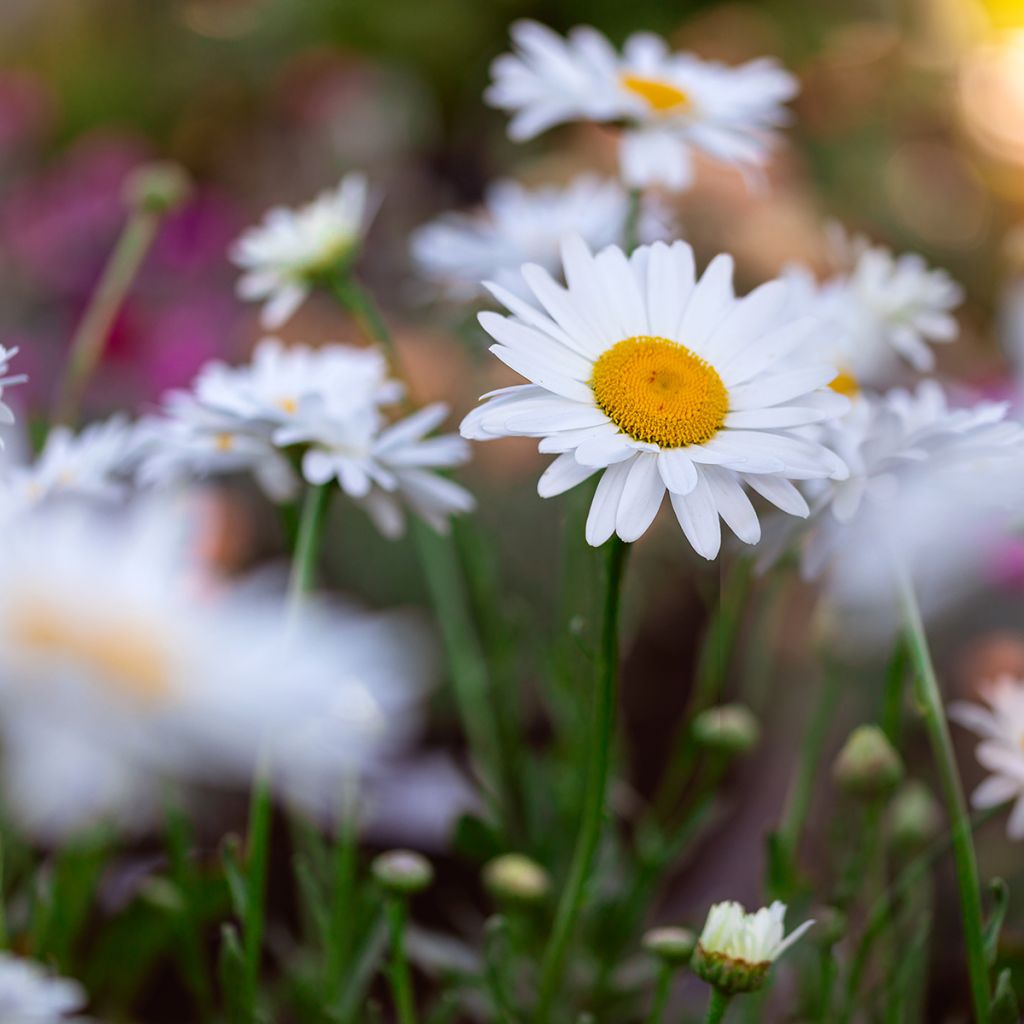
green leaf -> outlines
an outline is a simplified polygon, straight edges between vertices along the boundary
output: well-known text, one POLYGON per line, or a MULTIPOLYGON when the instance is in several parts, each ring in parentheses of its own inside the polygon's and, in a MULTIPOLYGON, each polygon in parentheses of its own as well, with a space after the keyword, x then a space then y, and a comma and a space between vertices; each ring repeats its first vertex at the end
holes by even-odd
POLYGON ((464 814, 457 820, 452 841, 455 852, 468 859, 480 863, 484 863, 506 851, 498 830, 481 818, 470 814, 464 814))
POLYGON ((226 1019, 229 1024, 250 1024, 246 1020, 242 998, 245 982, 246 964, 237 926, 226 922, 221 929, 221 942, 218 967, 221 989, 224 995, 226 1019))
POLYGON ((984 944, 986 960, 991 968, 996 962, 1000 933, 1009 907, 1009 886, 1002 878, 993 878, 990 883, 990 888, 993 901, 993 908, 984 929, 984 944))
POLYGON ((1011 980, 1011 972, 1008 968, 1000 972, 993 997, 990 1006, 991 1024, 1019 1024, 1020 1018, 1020 1007, 1011 980))
POLYGON ((245 921, 247 904, 246 881, 242 866, 241 845, 238 836, 230 835, 225 838, 222 847, 221 858, 233 909, 235 913, 241 920, 245 921))

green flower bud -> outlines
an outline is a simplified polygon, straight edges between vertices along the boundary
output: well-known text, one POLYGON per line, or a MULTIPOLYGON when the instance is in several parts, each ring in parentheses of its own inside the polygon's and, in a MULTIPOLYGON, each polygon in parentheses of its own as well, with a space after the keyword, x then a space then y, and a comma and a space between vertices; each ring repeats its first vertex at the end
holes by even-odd
POLYGON ((858 727, 851 733, 833 765, 833 775, 836 782, 846 793, 863 798, 874 798, 886 795, 896 788, 903 776, 904 769, 900 757, 880 728, 869 723, 858 727))
POLYGON ((409 895, 425 889, 432 883, 434 875, 433 868, 427 859, 417 852, 406 850, 393 850, 378 855, 372 862, 371 869, 374 877, 385 889, 396 894, 409 895))
POLYGON ((550 879, 545 870, 537 863, 525 855, 516 853, 508 853, 491 860, 485 867, 483 873, 483 882, 489 893, 497 900, 525 903, 536 903, 545 900, 550 888, 550 879))
POLYGON ((813 915, 816 925, 811 934, 811 940, 827 950, 840 941, 846 935, 848 928, 848 919, 845 913, 837 907, 825 905, 814 908, 813 915))
POLYGON ((681 965, 689 962, 697 943, 697 936, 687 929, 679 927, 658 927, 645 933, 642 940, 643 947, 647 952, 670 965, 681 965))
POLYGON ((748 752, 756 746, 760 736, 760 726, 752 712, 745 706, 738 704, 727 704, 708 709, 698 714, 693 721, 692 730, 695 741, 704 748, 726 754, 740 754, 748 752))
POLYGON ((125 185, 125 195, 127 202, 136 208, 156 214, 162 214, 172 211, 183 203, 191 190, 191 181, 186 171, 178 164, 167 161, 147 164, 135 170, 128 178, 125 185))
POLYGON ((938 833, 943 823, 943 814, 940 806, 926 785, 917 780, 909 780, 896 793, 888 812, 887 822, 890 839, 894 846, 909 853, 924 848, 938 833))

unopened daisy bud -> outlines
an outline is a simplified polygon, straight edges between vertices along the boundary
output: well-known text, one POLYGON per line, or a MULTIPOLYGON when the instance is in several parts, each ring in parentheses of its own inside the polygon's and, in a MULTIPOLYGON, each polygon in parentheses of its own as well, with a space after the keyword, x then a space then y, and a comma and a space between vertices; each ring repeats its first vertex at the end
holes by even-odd
POLYGON ((692 970, 726 996, 754 991, 762 986, 771 966, 814 922, 809 920, 784 937, 785 904, 778 901, 753 913, 747 913, 741 904, 732 901, 712 905, 691 961, 692 970))
POLYGON ((428 887, 433 880, 434 872, 430 862, 419 853, 407 850, 393 850, 378 855, 374 860, 371 867, 373 875, 383 888, 393 893, 404 895, 416 893, 428 887))
POLYGON ((646 951, 666 964, 673 966, 685 964, 690 960, 697 943, 697 937, 693 932, 685 928, 668 926, 652 929, 645 933, 642 940, 643 947, 646 951))
POLYGON ((882 796, 891 792, 902 780, 904 769, 900 757, 881 729, 875 725, 867 724, 858 727, 851 733, 833 765, 833 775, 838 785, 849 794, 860 797, 871 798, 882 796))
POLYGON ((704 748, 726 754, 740 754, 748 752, 757 744, 760 734, 759 723, 751 711, 742 704, 728 704, 707 709, 696 716, 691 727, 695 741, 704 748))
POLYGON ((489 893, 497 900, 525 903, 534 903, 542 901, 547 896, 550 886, 550 880, 546 871, 538 864, 527 856, 516 853, 508 853, 500 856, 490 861, 485 867, 483 873, 484 884, 489 893))
POLYGON ((815 907, 814 918, 816 925, 812 938, 822 948, 829 949, 841 940, 846 934, 848 927, 848 919, 846 914, 837 907, 829 905, 815 907))
POLYGON ((185 906, 180 889, 171 880, 157 876, 154 876, 146 880, 140 889, 140 895, 145 902, 152 906, 161 910, 176 913, 180 912, 185 906))
POLYGON ((187 173, 180 165, 168 161, 151 163, 138 168, 128 178, 125 185, 125 198, 135 208, 156 214, 163 214, 171 211, 182 204, 191 190, 191 182, 187 173))
POLYGON ((942 825, 943 815, 940 806, 927 786, 918 780, 910 780, 902 786, 894 796, 888 815, 888 825, 890 838, 894 846, 906 851, 918 850, 928 844, 938 833, 942 825))

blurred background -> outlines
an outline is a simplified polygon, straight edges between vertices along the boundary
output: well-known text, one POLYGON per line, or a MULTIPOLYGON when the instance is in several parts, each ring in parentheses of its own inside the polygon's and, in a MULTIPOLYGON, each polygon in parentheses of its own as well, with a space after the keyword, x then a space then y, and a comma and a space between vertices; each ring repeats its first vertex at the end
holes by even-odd
MULTIPOLYGON (((758 3, 591 0, 0 0, 0 343, 21 345, 29 415, 46 407, 69 338, 124 220, 121 185, 133 166, 156 156, 187 166, 197 185, 188 205, 167 220, 114 330, 110 351, 90 398, 92 415, 151 410, 162 391, 186 384, 208 358, 242 359, 261 335, 254 310, 237 300, 225 248, 271 204, 302 202, 353 168, 366 169, 385 197, 366 248, 362 272, 388 312, 418 399, 445 398, 459 418, 484 390, 505 383, 468 312, 439 305, 409 267, 407 234, 442 210, 478 202, 488 181, 508 174, 530 182, 566 180, 584 169, 615 173, 615 145, 601 127, 560 128, 523 147, 507 142, 504 116, 481 101, 490 60, 507 48, 509 24, 518 17, 535 17, 561 32, 578 23, 594 24, 617 43, 639 28, 660 32, 677 47, 731 62, 773 53, 802 80, 792 123, 763 192, 749 195, 737 174, 702 167, 695 189, 673 203, 682 231, 703 258, 723 249, 736 254, 742 286, 758 283, 796 259, 821 267, 826 257, 822 225, 833 218, 899 250, 917 250, 965 284, 961 343, 939 350, 940 372, 988 394, 1015 394, 1024 343, 1013 300, 1024 270, 1024 53, 1024 2, 1005 0, 767 0, 758 3)), ((714 854, 686 867, 659 917, 695 917, 712 898, 757 898, 761 836, 777 819, 795 744, 792 721, 802 719, 814 678, 806 662, 814 631, 808 595, 795 583, 787 595, 785 629, 775 624, 780 661, 760 692, 768 742, 731 780, 736 804, 717 832, 714 854)), ((718 569, 688 561, 673 530, 639 545, 625 683, 627 721, 634 740, 632 781, 641 792, 657 772, 673 730, 671 714, 683 706, 706 608, 718 598, 718 569)), ((550 566, 560 540, 561 501, 539 502, 533 489, 539 460, 528 441, 479 446, 465 480, 482 497, 481 517, 499 542, 513 620, 522 622, 525 703, 539 676, 533 623, 559 603, 550 566)), ((997 590, 983 607, 959 606, 935 633, 950 689, 966 695, 978 679, 1024 665, 1019 609, 1024 557, 1009 550, 991 575, 997 590)), ((348 511, 327 552, 329 581, 375 603, 423 599, 406 547, 374 541, 371 527, 348 511)), ((239 494, 219 557, 246 565, 281 548, 272 513, 239 494)), ((315 299, 289 324, 283 336, 294 341, 352 340, 353 332, 331 303, 315 299)), ((983 874, 1014 874, 1019 859, 994 824, 984 831, 983 874)), ((884 654, 861 651, 857 682, 879 671, 884 654)), ((865 714, 855 691, 842 712, 850 726, 865 714)), ((957 910, 951 892, 937 910, 952 931, 957 910)), ((436 738, 455 742, 441 708, 436 738)))

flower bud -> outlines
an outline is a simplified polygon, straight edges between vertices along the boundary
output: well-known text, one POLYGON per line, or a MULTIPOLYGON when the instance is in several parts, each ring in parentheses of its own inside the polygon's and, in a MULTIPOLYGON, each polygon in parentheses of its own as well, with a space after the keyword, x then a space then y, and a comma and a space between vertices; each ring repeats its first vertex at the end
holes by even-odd
POLYGON ((543 901, 549 892, 550 886, 549 876, 541 866, 525 855, 516 853, 508 853, 493 859, 485 867, 483 873, 483 881, 486 888, 493 898, 510 902, 535 903, 543 901))
POLYGON ((409 895, 427 888, 433 880, 434 873, 431 865, 427 859, 417 852, 406 850, 393 850, 378 855, 372 863, 371 868, 374 878, 387 890, 396 894, 409 895))
POLYGON ((836 782, 846 793, 863 798, 874 798, 888 794, 898 785, 903 776, 903 764, 898 754, 880 728, 869 723, 858 727, 851 733, 833 765, 833 775, 836 782))
POLYGON ((658 927, 645 933, 642 940, 643 948, 649 953, 667 964, 672 966, 685 964, 690 960, 697 942, 697 936, 687 929, 679 927, 658 927))
POLYGON ((760 734, 759 723, 751 711, 745 706, 738 704, 727 704, 707 709, 696 716, 692 725, 693 737, 698 744, 706 749, 726 754, 740 754, 748 752, 757 744, 760 734))
POLYGON ((939 832, 943 819, 942 810, 927 786, 918 780, 909 780, 896 793, 889 809, 887 821, 890 839, 894 846, 908 852, 916 851, 927 845, 939 832))
POLYGON ((187 173, 180 165, 169 161, 149 163, 135 170, 128 178, 125 184, 125 195, 127 202, 137 209, 156 214, 163 214, 173 210, 182 204, 191 190, 191 182, 187 173))
POLYGON ((816 925, 812 933, 812 940, 822 948, 829 949, 843 939, 848 929, 848 919, 846 914, 837 907, 829 905, 822 905, 814 908, 813 914, 816 925))

